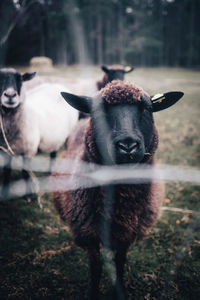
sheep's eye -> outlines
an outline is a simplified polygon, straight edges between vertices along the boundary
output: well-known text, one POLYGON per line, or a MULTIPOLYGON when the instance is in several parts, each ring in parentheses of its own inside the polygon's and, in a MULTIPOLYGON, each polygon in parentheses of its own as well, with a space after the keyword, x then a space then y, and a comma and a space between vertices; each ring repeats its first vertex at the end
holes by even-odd
POLYGON ((151 112, 152 110, 152 109, 151 105, 146 104, 148 103, 141 102, 143 103, 140 103, 141 110, 143 111, 147 111, 151 112))
POLYGON ((22 82, 22 78, 20 74, 16 74, 16 81, 21 83, 22 82))
POLYGON ((143 112, 145 110, 145 106, 144 103, 139 103, 139 108, 140 112, 143 112))
POLYGON ((22 84, 22 79, 20 74, 16 74, 16 85, 18 93, 20 94, 20 92, 22 84))
POLYGON ((145 117, 146 112, 149 110, 147 105, 143 104, 145 103, 140 103, 139 107, 140 119, 140 120, 144 119, 142 118, 145 117))

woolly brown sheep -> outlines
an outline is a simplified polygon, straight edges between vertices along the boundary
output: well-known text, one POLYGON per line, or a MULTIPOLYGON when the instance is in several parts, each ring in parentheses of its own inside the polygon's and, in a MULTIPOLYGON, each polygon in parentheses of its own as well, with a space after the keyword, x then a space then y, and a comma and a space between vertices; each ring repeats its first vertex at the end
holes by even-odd
MULTIPOLYGON (((127 251, 131 244, 145 235, 151 230, 158 216, 163 196, 163 184, 150 181, 144 184, 139 183, 131 184, 113 184, 91 188, 81 188, 65 191, 55 192, 54 197, 55 205, 61 217, 69 226, 75 241, 78 245, 87 251, 90 263, 91 279, 91 299, 99 299, 99 284, 102 267, 100 255, 100 246, 108 247, 115 252, 116 276, 116 284, 114 288, 114 299, 125 299, 125 290, 123 284, 123 272, 127 251)), ((151 99, 142 89, 122 81, 118 80, 110 82, 95 98, 77 96, 63 92, 62 95, 69 104, 82 111, 90 114, 90 118, 81 120, 68 140, 67 148, 64 154, 64 158, 71 159, 75 161, 72 173, 68 178, 68 184, 80 171, 79 161, 103 165, 130 164, 154 164, 154 156, 158 143, 158 134, 154 122, 152 112, 167 108, 172 105, 182 97, 183 93, 179 92, 170 92, 151 99)), ((52 175, 60 178, 61 174, 55 173, 52 175)))

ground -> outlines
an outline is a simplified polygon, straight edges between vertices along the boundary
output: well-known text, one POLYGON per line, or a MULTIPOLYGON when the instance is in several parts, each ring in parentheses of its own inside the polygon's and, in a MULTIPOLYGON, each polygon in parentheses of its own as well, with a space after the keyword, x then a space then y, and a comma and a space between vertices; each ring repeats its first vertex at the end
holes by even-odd
MULTIPOLYGON (((0 299, 64 299, 69 300, 88 299, 89 289, 89 278, 88 261, 85 252, 74 244, 67 227, 61 221, 54 208, 50 194, 45 194, 42 198, 43 208, 40 208, 37 201, 28 202, 22 198, 0 203, 0 299)), ((125 269, 125 283, 129 297, 136 300, 171 299, 195 300, 200 298, 200 214, 200 203, 200 186, 193 183, 181 182, 166 182, 166 194, 163 206, 181 208, 182 212, 176 212, 164 211, 156 226, 147 237, 130 248, 125 269), (191 214, 184 212, 185 209, 192 210, 191 214)), ((162 164, 174 165, 178 167, 193 168, 200 168, 200 147, 199 136, 200 124, 199 111, 200 101, 199 97, 200 71, 192 70, 168 68, 148 69, 136 68, 133 73, 127 75, 126 79, 141 86, 152 95, 156 93, 178 90, 185 92, 184 98, 172 108, 155 114, 155 118, 159 132, 160 138, 159 149, 157 153, 157 161, 162 164)), ((55 78, 62 82, 69 90, 76 91, 78 80, 80 92, 87 94, 91 93, 89 86, 103 75, 99 68, 74 67, 57 67, 52 74, 40 72, 41 78, 55 78)), ((110 278, 108 270, 104 268, 101 284, 101 299, 108 299, 108 294, 110 283, 110 278)))

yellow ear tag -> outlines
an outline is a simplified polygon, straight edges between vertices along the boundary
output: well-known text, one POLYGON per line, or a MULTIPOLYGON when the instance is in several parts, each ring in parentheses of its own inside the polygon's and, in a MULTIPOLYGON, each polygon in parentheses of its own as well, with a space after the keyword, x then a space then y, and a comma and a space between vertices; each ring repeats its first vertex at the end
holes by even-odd
POLYGON ((165 98, 166 97, 162 94, 157 94, 151 99, 153 103, 161 103, 165 98))
POLYGON ((126 66, 125 68, 125 72, 129 72, 131 69, 131 67, 130 66, 126 66))

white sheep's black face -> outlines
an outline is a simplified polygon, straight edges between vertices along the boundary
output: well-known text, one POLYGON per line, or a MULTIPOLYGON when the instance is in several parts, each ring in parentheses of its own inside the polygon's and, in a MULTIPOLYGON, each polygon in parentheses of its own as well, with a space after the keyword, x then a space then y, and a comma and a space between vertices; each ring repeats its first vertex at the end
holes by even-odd
POLYGON ((19 106, 23 100, 22 99, 21 94, 21 90, 23 81, 29 80, 35 76, 35 73, 26 73, 22 75, 20 73, 13 69, 0 69, 0 100, 1 106, 6 108, 9 109, 13 109, 19 106))

